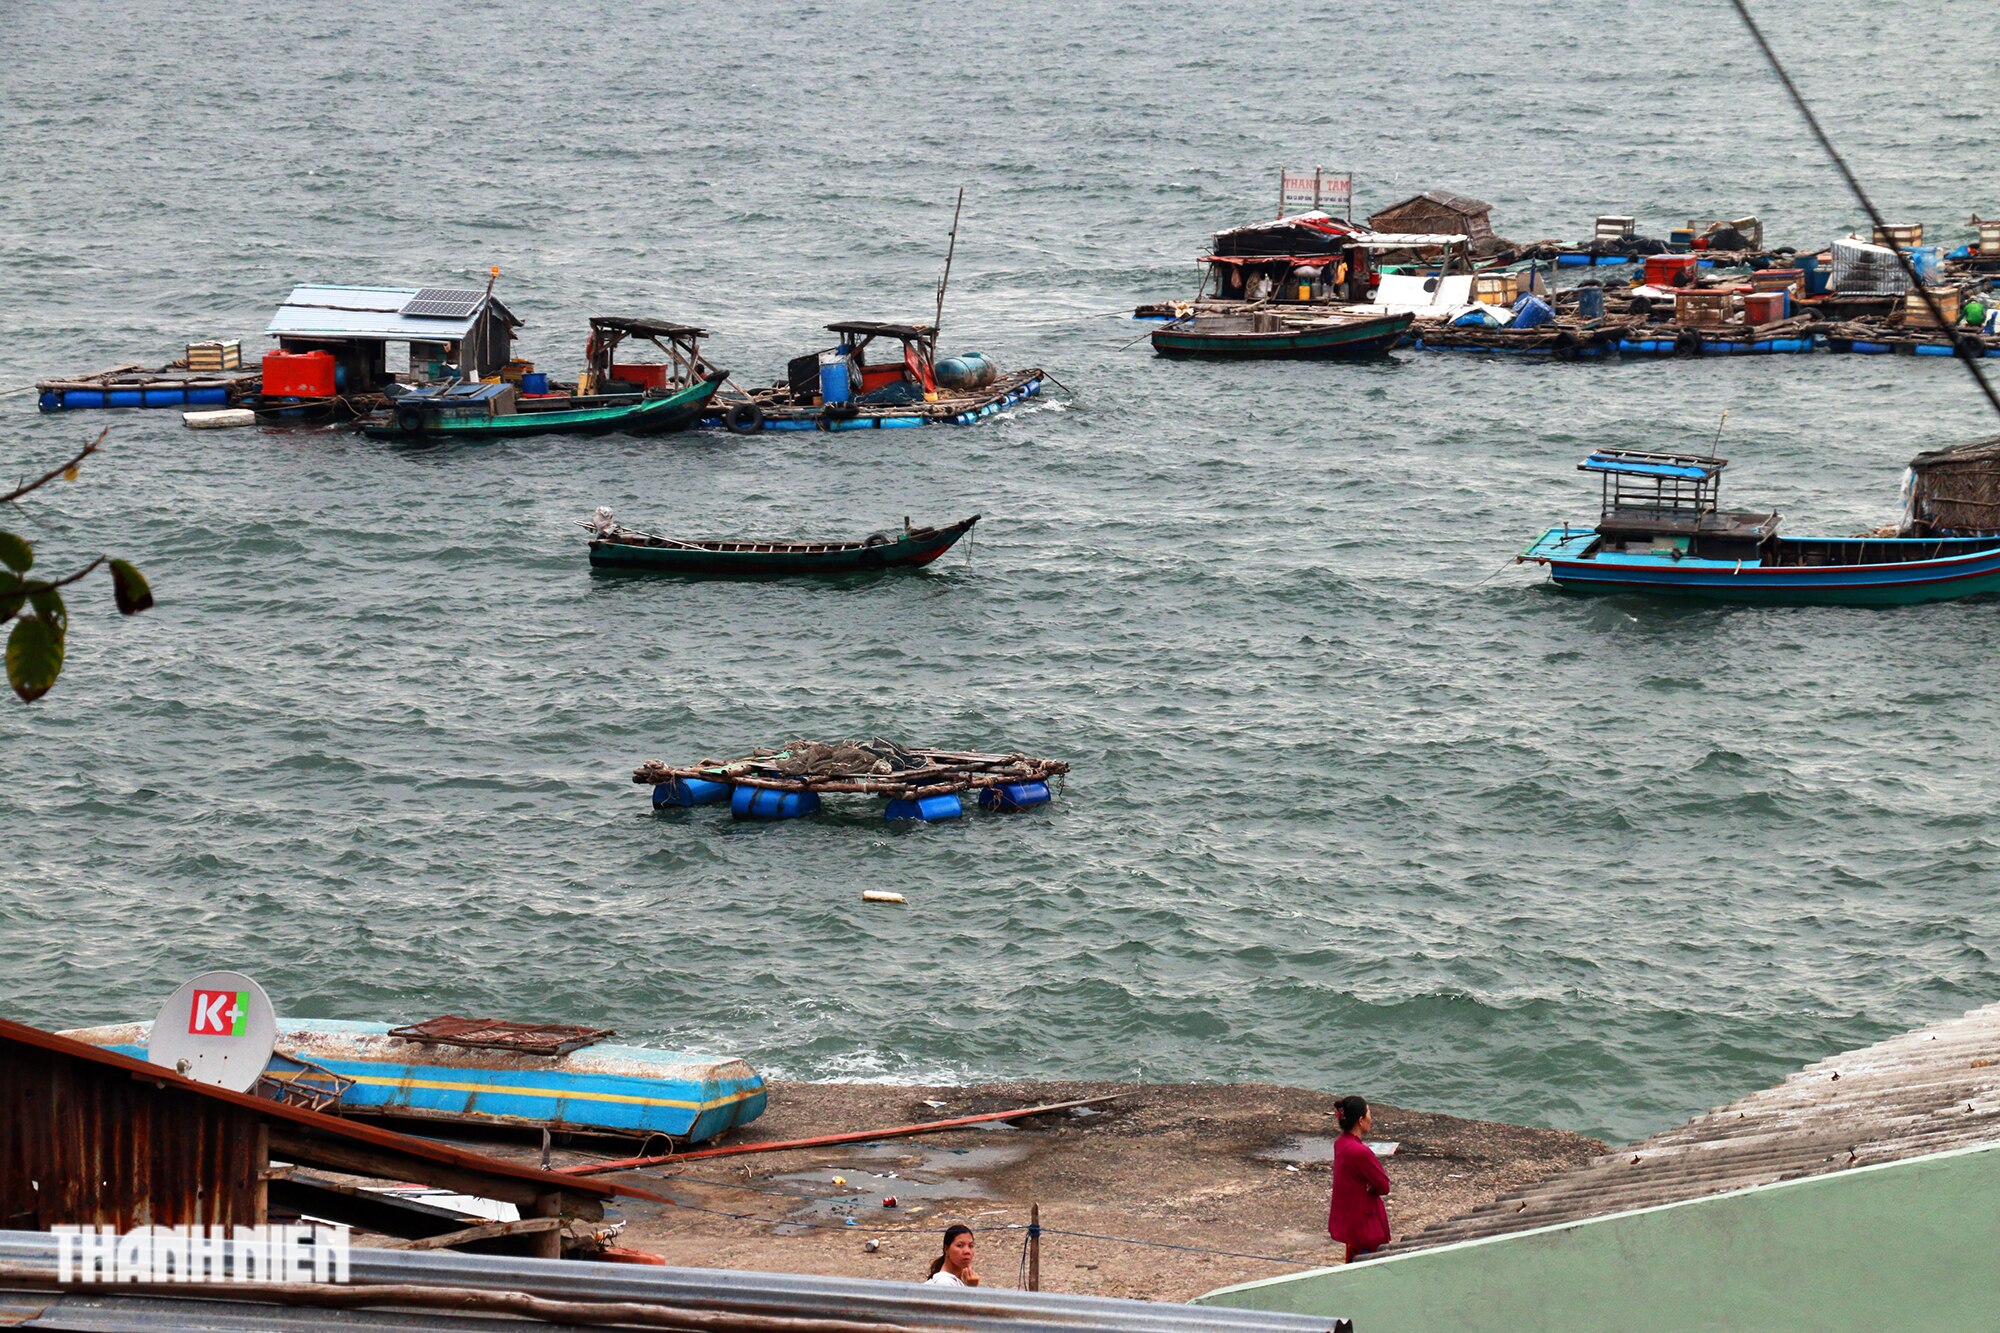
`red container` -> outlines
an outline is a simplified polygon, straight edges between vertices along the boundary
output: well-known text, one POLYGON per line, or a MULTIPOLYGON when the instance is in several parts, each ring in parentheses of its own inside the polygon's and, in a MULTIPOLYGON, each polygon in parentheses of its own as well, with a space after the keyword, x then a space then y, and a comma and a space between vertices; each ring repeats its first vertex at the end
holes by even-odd
POLYGON ((1681 255, 1669 254, 1646 256, 1644 263, 1644 284, 1652 286, 1669 287, 1679 285, 1679 280, 1684 276, 1691 278, 1698 268, 1699 257, 1691 254, 1681 255))
POLYGON ((333 355, 325 351, 290 353, 275 350, 265 353, 262 363, 261 392, 267 396, 292 397, 332 397, 336 392, 336 363, 333 355))
POLYGON ((618 380, 636 383, 645 389, 665 389, 669 367, 664 364, 632 364, 628 365, 613 365, 611 378, 618 380))
POLYGON ((1750 292, 1742 297, 1745 323, 1753 326, 1776 322, 1788 316, 1788 295, 1785 291, 1750 292))

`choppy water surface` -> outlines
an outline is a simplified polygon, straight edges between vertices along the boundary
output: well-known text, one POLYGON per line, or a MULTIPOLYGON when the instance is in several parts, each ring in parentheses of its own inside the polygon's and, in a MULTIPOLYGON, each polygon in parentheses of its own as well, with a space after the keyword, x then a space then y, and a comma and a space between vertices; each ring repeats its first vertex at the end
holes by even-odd
MULTIPOLYGON (((111 451, 23 519, 50 564, 111 548, 152 575, 160 609, 121 623, 104 588, 80 598, 68 672, 43 703, 0 708, 0 978, 9 1014, 52 1025, 138 1016, 200 966, 243 965, 293 1014, 408 1017, 446 1010, 607 1022, 636 1039, 744 1052, 769 1071, 812 1077, 1084 1076, 1284 1081, 1451 1111, 1631 1136, 1773 1080, 1798 1062, 1992 999, 1999 918, 1992 802, 2000 623, 1990 602, 1885 611, 1704 608, 1558 597, 1500 563, 1549 522, 1591 513, 1585 449, 1705 445, 1725 407, 1731 492, 1781 508, 1794 532, 1887 520, 1910 453, 1993 430, 1953 365, 1836 357, 1572 367, 1406 354, 1373 366, 1183 367, 1125 349, 1132 303, 1186 292, 1206 232, 1268 211, 1280 162, 1354 167, 1365 210, 1433 185, 1490 198, 1504 234, 1579 236, 1598 211, 1635 212, 1648 226, 1756 210, 1775 239, 1820 240, 1859 221, 1720 6, 1445 3, 1385 15, 1359 47, 1351 10, 1294 6, 1274 27, 1194 4, 1000 4, 903 25, 874 5, 474 7, 420 28, 394 5, 158 15, 141 6, 35 7, 14 16, 0 90, 0 387, 260 330, 293 281, 466 282, 496 262, 532 357, 573 369, 589 313, 647 313, 710 325, 718 360, 763 379, 833 318, 923 316, 957 185, 969 191, 945 343, 1051 369, 1078 393, 965 432, 385 448, 339 432, 187 432, 173 412, 37 416, 27 396, 1 399, 0 464, 16 475, 111 424, 111 451), (1067 756, 1076 772, 1055 806, 1024 817, 891 829, 862 806, 794 826, 733 826, 714 810, 656 818, 626 775, 639 759, 719 756, 796 736, 874 735, 1067 756), (633 523, 689 534, 846 533, 983 512, 975 545, 924 575, 809 587, 592 579, 576 524, 602 503, 633 523), (907 908, 863 907, 862 886, 904 891, 907 908)), ((1952 229, 1991 199, 1992 13, 1970 0, 1909 12, 1767 0, 1767 22, 1890 212, 1952 229)))

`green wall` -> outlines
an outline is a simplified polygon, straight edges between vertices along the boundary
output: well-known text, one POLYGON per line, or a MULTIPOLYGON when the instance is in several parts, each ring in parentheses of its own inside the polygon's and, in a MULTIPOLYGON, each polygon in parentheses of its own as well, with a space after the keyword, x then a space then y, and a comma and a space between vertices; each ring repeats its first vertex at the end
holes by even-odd
POLYGON ((1441 1330, 1792 1329, 2000 1330, 2000 1143, 1996 1143, 1414 1253, 1221 1289, 1196 1302, 1355 1320, 1356 1333, 1437 1333, 1441 1330))

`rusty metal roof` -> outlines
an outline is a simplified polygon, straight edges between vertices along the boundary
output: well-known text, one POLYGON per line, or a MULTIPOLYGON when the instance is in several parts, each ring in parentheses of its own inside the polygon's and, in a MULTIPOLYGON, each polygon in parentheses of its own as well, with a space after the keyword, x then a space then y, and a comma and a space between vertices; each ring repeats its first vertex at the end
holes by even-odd
POLYGON ((1439 1224, 1387 1248, 1386 1252, 1403 1252, 1705 1197, 1723 1192, 2000 1141, 2000 1003, 1808 1066, 1775 1086, 1439 1224))
POLYGON ((621 1194, 663 1201, 662 1196, 629 1186, 615 1186, 554 1174, 473 1152, 190 1080, 172 1070, 10 1020, 0 1018, 0 1048, 15 1042, 75 1059, 127 1071, 136 1079, 252 1111, 265 1119, 291 1122, 313 1136, 354 1141, 373 1147, 470 1172, 530 1183, 543 1188, 603 1198, 621 1194))

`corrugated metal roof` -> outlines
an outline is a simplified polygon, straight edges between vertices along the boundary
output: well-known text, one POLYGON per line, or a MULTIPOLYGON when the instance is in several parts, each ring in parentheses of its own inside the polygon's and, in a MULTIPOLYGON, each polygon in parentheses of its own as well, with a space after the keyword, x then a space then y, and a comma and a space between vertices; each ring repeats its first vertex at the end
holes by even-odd
MULTIPOLYGON (((351 1278, 356 1285, 410 1285, 518 1292, 553 1300, 634 1303, 759 1318, 840 1319, 900 1328, 975 1333, 1087 1333, 1091 1330, 1118 1330, 1122 1333, 1253 1333, 1330 1333, 1336 1322, 1330 1318, 1113 1298, 991 1288, 955 1289, 919 1283, 795 1274, 646 1266, 361 1248, 351 1249, 351 1278)), ((200 1323, 205 1315, 228 1302, 194 1304, 148 1296, 111 1298, 108 1289, 88 1293, 106 1312, 145 1311, 151 1319, 122 1322, 26 1324, 30 1327, 130 1328, 155 1333, 187 1327, 240 1327, 234 1323, 200 1323)), ((252 1307, 273 1316, 265 1328, 412 1327, 406 1317, 360 1310, 280 1310, 252 1307)), ((46 1234, 0 1231, 0 1268, 28 1268, 54 1274, 57 1256, 55 1238, 46 1234)), ((424 1312, 425 1327, 484 1328, 488 1316, 439 1309, 424 1312)), ((245 1300, 256 1300, 255 1286, 238 1287, 245 1300)))
POLYGON ((1733 1190, 2000 1141, 2000 1003, 1954 1019, 1810 1065, 1782 1083, 1423 1231, 1385 1249, 1385 1253, 1425 1248, 1693 1199, 1733 1190))
MULTIPOLYGON (((275 314, 266 334, 275 336, 379 339, 383 340, 458 341, 465 337, 479 317, 479 312, 456 319, 405 316, 398 312, 424 289, 416 287, 357 287, 309 284, 297 286, 275 314)), ((518 327, 520 322, 494 297, 492 303, 509 323, 518 327)))

